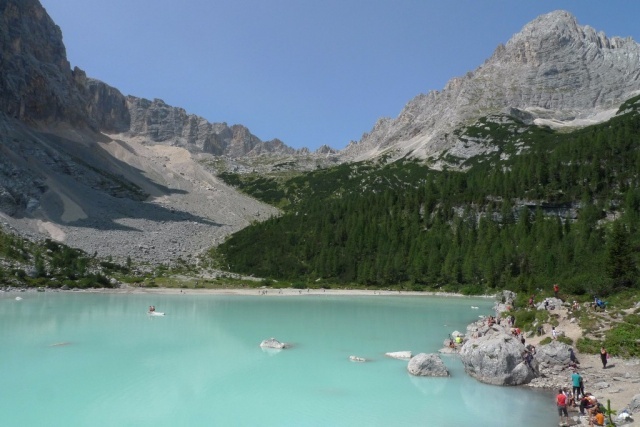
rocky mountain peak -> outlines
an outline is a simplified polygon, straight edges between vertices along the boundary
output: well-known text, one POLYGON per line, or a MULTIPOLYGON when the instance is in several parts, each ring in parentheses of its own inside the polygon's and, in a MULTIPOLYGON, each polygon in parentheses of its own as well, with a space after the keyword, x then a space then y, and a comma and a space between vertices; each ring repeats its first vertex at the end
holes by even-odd
POLYGON ((497 49, 493 59, 518 62, 529 63, 538 66, 546 62, 555 60, 559 51, 571 50, 598 49, 596 50, 621 48, 627 44, 634 45, 633 40, 616 37, 609 39, 604 32, 597 32, 592 27, 579 25, 575 17, 567 11, 555 11, 536 18, 525 26, 507 42, 506 46, 501 46, 497 49))
MULTIPOLYGON (((377 122, 371 132, 364 135, 358 143, 349 145, 342 153, 349 159, 364 160, 384 154, 391 159, 403 157, 437 158, 460 143, 453 135, 454 129, 474 121, 478 118, 507 111, 522 111, 531 116, 531 120, 538 124, 579 126, 607 119, 623 101, 640 90, 640 46, 630 38, 609 37, 587 26, 580 26, 574 16, 565 11, 556 11, 539 17, 526 25, 506 43, 498 46, 493 55, 479 67, 463 76, 451 79, 441 92, 435 91, 417 96, 407 104, 396 119, 382 119, 377 122)), ((465 150, 465 156, 479 154, 479 150, 465 150)))

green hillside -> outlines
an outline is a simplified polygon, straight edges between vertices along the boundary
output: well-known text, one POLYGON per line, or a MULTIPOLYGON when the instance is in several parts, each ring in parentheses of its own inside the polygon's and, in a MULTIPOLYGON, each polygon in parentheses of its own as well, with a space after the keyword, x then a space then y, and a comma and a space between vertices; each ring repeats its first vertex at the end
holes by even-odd
POLYGON ((48 239, 42 242, 32 242, 11 233, 4 231, 0 227, 0 285, 61 288, 72 288, 113 287, 112 283, 108 280, 107 275, 116 272, 124 273, 129 271, 128 267, 120 266, 112 262, 91 257, 82 251, 48 239))
MULTIPOLYGON (((578 294, 603 294, 638 286, 640 195, 640 97, 635 98, 622 105, 619 115, 604 124, 562 133, 501 118, 486 118, 460 132, 459 137, 477 141, 489 141, 496 151, 462 162, 465 172, 432 170, 411 160, 388 164, 358 163, 291 177, 273 178, 227 175, 225 179, 258 198, 284 208, 284 215, 239 231, 213 252, 214 258, 234 271, 275 279, 415 289, 439 289, 472 293, 503 287, 518 291, 547 287, 550 282, 562 281, 567 292, 578 294)), ((464 160, 451 157, 442 159, 454 164, 464 160)))

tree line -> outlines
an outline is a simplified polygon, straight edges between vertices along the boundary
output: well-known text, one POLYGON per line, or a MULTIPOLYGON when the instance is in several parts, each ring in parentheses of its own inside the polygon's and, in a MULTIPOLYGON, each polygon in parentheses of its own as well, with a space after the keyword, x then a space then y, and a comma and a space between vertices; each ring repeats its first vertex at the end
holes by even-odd
POLYGON ((408 160, 385 165, 366 163, 343 165, 324 171, 316 171, 281 182, 261 179, 259 193, 278 195, 279 206, 286 206, 282 216, 244 228, 218 247, 214 255, 235 271, 268 278, 385 287, 483 292, 490 288, 508 288, 518 291, 531 291, 560 281, 568 292, 579 294, 606 294, 639 285, 637 265, 640 246, 640 117, 635 108, 637 98, 627 104, 628 111, 605 123, 569 133, 560 133, 514 121, 505 125, 484 120, 466 130, 466 135, 493 137, 498 150, 466 161, 466 171, 437 171, 408 160))

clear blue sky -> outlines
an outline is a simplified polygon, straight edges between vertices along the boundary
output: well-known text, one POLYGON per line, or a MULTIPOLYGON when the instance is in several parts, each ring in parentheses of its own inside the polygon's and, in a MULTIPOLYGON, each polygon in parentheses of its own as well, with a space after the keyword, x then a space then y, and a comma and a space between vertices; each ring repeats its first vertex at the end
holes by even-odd
POLYGON ((69 61, 89 75, 117 88, 125 94, 152 99, 157 98, 214 122, 245 125, 262 140, 278 138, 294 148, 308 147, 313 150, 324 144, 340 149, 370 130, 380 116, 396 117, 407 102, 418 94, 442 89, 448 80, 476 68, 491 55, 498 44, 503 43, 535 17, 553 10, 564 9, 575 15, 581 25, 588 25, 611 36, 630 36, 640 41, 640 0, 585 1, 539 0, 167 0, 40 0, 53 20, 61 27, 69 61))

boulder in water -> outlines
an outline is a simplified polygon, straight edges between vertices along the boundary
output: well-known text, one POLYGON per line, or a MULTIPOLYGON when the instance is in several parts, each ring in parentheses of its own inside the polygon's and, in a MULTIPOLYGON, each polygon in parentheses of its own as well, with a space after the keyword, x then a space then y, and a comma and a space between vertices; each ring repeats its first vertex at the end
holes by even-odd
POLYGON ((467 373, 482 382, 495 385, 516 385, 527 384, 534 378, 538 377, 539 373, 536 360, 531 358, 530 364, 526 363, 523 358, 525 347, 518 339, 505 333, 496 333, 467 341, 460 350, 460 356, 467 373))
POLYGON ((451 375, 438 355, 432 354, 421 353, 411 358, 407 368, 410 374, 417 376, 444 377, 451 375))

